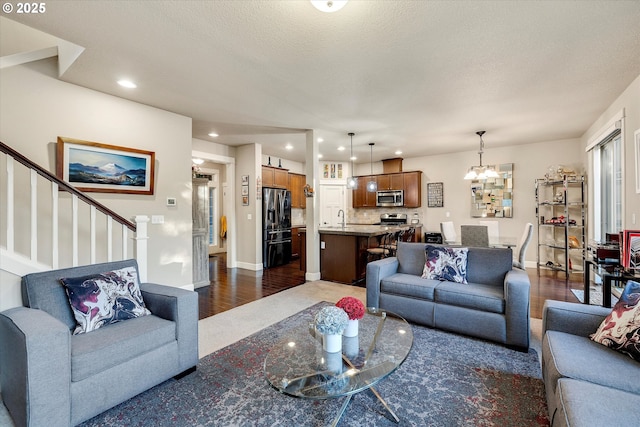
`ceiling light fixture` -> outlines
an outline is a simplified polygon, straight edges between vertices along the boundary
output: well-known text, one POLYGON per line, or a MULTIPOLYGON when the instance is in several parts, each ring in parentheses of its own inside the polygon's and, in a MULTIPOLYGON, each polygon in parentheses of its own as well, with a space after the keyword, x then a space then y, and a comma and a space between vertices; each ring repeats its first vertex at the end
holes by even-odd
POLYGON ((350 172, 351 176, 347 178, 347 188, 352 189, 352 190, 357 189, 358 185, 358 181, 355 177, 354 175, 353 158, 354 160, 353 151, 353 136, 356 135, 352 132, 348 133, 351 139, 351 157, 350 155, 351 163, 351 168, 350 172))
POLYGON ((402 153, 402 151, 401 150, 397 150, 396 152, 395 150, 395 155, 401 155, 402 153))
POLYGON ((207 135, 214 138, 219 136, 220 135, 214 132, 212 132, 207 135))
POLYGON ((284 147, 288 150, 292 150, 293 148, 293 147, 290 143, 286 143, 288 144, 284 147))
POLYGON ((339 10, 344 7, 348 0, 309 0, 315 8, 323 12, 332 13, 330 12, 335 12, 339 10))
POLYGON ((344 146, 340 146, 336 149, 338 149, 338 151, 344 151, 345 149, 345 147, 344 146))
POLYGON ((317 142, 320 143, 324 142, 324 139, 319 137, 318 139, 317 137, 317 142))
POLYGON ((371 179, 367 184, 367 191, 370 192, 376 192, 377 190, 377 180, 376 182, 374 175, 373 177, 372 164, 372 150, 375 143, 371 142, 370 144, 369 142, 370 150, 370 169, 371 179))
POLYGON ((200 158, 193 158, 192 161, 195 165, 200 165, 204 163, 204 160, 200 158))
POLYGON ((118 84, 123 87, 132 89, 137 88, 137 85, 133 82, 129 80, 123 79, 117 81, 118 84))
POLYGON ((465 180, 476 180, 490 178, 496 178, 500 175, 491 167, 482 165, 482 158, 484 146, 484 142, 482 138, 486 131, 477 131, 476 133, 480 138, 480 148, 478 152, 479 156, 479 166, 474 166, 470 167, 467 173, 464 177, 465 180))

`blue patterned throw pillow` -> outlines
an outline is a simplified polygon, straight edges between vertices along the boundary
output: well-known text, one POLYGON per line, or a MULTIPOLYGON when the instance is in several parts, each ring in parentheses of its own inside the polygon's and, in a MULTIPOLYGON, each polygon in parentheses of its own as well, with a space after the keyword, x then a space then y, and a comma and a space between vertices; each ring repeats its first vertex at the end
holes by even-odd
POLYGON ((61 281, 65 287, 77 324, 73 334, 75 335, 89 332, 109 324, 151 314, 144 304, 138 282, 136 270, 133 266, 99 274, 73 278, 62 278, 61 281))
POLYGON ((426 245, 425 249, 426 255, 426 260, 422 275, 421 277, 425 279, 431 279, 461 283, 467 283, 467 260, 468 248, 456 248, 440 246, 426 245))

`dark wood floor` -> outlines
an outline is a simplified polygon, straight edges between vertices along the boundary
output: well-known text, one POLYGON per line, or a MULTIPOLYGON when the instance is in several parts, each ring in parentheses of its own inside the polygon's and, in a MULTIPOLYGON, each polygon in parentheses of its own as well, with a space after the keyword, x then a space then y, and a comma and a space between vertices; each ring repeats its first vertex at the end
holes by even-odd
MULTIPOLYGON (((305 283, 304 272, 300 270, 298 260, 287 265, 263 270, 262 272, 253 272, 241 269, 228 269, 226 263, 226 254, 222 253, 209 258, 211 285, 196 289, 199 295, 199 317, 202 319, 296 286, 305 283)), ((582 274, 573 274, 567 282, 564 277, 564 273, 546 270, 541 270, 539 275, 537 269, 527 269, 531 284, 531 317, 541 318, 543 305, 546 299, 579 302, 572 293, 571 289, 582 289, 582 274)))
POLYGON ((255 272, 237 268, 228 270, 226 260, 226 252, 209 257, 210 278, 211 285, 195 289, 199 295, 199 318, 202 319, 296 286, 305 283, 304 272, 299 269, 299 264, 297 260, 287 265, 266 269, 260 272, 255 272))

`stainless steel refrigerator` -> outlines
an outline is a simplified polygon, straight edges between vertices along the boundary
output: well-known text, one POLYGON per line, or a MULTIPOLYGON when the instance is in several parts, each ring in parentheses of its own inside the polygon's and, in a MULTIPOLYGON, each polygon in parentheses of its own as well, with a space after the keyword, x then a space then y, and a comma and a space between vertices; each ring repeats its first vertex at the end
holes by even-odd
POLYGON ((273 188, 263 188, 263 258, 263 264, 264 268, 287 264, 291 261, 292 246, 291 229, 291 194, 288 190, 273 188))

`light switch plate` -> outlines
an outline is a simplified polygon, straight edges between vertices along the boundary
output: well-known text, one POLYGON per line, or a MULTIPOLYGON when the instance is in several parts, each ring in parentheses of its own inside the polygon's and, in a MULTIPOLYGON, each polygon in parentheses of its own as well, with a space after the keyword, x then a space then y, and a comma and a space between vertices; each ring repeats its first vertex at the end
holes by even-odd
POLYGON ((154 224, 164 224, 164 216, 162 215, 152 215, 151 219, 151 223, 154 224))

